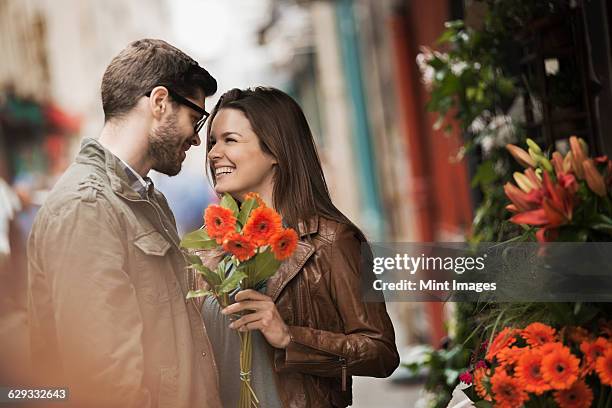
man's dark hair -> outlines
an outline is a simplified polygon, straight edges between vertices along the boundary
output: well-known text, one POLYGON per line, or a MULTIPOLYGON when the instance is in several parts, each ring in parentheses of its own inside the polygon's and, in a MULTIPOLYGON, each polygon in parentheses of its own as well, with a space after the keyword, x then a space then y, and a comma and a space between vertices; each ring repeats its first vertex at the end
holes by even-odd
POLYGON ((184 96, 194 98, 201 92, 207 97, 215 93, 217 89, 216 80, 194 60, 180 50, 164 41, 153 39, 142 39, 131 43, 112 60, 103 75, 101 87, 102 104, 106 122, 114 118, 119 118, 127 113, 136 105, 137 101, 156 86, 165 86, 184 96))

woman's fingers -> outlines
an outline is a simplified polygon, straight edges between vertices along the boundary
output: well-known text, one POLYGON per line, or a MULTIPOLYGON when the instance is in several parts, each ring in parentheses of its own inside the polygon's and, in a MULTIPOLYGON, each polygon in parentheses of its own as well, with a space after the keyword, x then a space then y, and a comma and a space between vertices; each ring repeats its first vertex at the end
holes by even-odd
POLYGON ((257 313, 250 313, 231 323, 229 326, 232 329, 240 330, 243 326, 247 325, 247 329, 253 330, 254 328, 253 324, 249 325, 247 324, 252 323, 262 319, 263 312, 259 312, 257 313))
POLYGON ((248 289, 240 291, 236 294, 235 299, 236 302, 241 302, 245 300, 252 300, 271 301, 270 297, 252 289, 248 289))
POLYGON ((222 314, 232 314, 247 310, 259 311, 260 310, 270 309, 273 304, 272 302, 258 301, 241 301, 228 306, 222 310, 222 314))

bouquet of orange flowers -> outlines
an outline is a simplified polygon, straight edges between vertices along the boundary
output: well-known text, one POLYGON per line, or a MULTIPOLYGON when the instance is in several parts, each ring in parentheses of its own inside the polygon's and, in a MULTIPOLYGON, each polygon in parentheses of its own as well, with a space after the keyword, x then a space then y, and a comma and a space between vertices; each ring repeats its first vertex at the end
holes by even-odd
POLYGON ((570 150, 564 155, 555 150, 549 158, 534 141, 527 139, 528 151, 511 144, 506 146, 508 150, 518 162, 527 169, 522 173, 516 171, 513 176, 516 184, 508 183, 504 186, 505 195, 513 202, 505 208, 516 214, 509 220, 514 223, 534 227, 537 240, 541 242, 558 240, 563 241, 584 241, 588 240, 607 241, 612 234, 612 203, 610 197, 612 189, 612 161, 606 156, 592 158, 588 157, 588 146, 582 139, 573 136, 569 138, 570 150))
MULTIPOLYGON (((209 288, 190 291, 186 298, 213 296, 223 308, 230 304, 230 293, 240 290, 257 288, 277 271, 282 261, 291 256, 297 246, 298 236, 293 229, 282 227, 281 217, 274 209, 267 207, 257 193, 248 193, 240 207, 229 194, 225 194, 219 205, 209 205, 204 212, 205 228, 186 234, 180 245, 188 249, 209 249, 221 247, 226 254, 214 271, 205 266, 198 256, 190 255, 191 266, 205 281, 209 288)), ((240 365, 241 375, 241 393, 239 403, 239 408, 259 407, 259 402, 251 384, 251 369, 252 355, 251 332, 239 333, 241 340, 240 365)))
POLYGON ((597 407, 609 407, 612 401, 612 321, 601 321, 598 336, 581 327, 567 326, 558 331, 551 326, 538 322, 532 323, 522 329, 507 327, 500 331, 491 343, 483 345, 484 359, 478 360, 472 369, 458 376, 463 383, 474 384, 475 391, 482 400, 475 404, 479 407, 539 407, 590 408, 594 400, 598 401, 597 407))

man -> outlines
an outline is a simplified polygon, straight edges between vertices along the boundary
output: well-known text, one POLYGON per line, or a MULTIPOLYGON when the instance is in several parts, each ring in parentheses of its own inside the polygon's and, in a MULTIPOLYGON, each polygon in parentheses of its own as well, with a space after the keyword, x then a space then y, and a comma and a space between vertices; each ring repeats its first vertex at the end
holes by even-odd
POLYGON ((38 214, 28 242, 29 264, 28 297, 33 368, 39 375, 37 385, 68 387, 71 406, 88 407, 220 407, 216 370, 200 315, 193 303, 185 301, 188 281, 174 218, 163 195, 155 189, 147 174, 152 169, 173 176, 179 172, 187 150, 201 142, 198 133, 208 115, 204 109, 204 99, 216 91, 216 79, 183 52, 161 40, 144 39, 132 43, 111 61, 103 76, 101 90, 105 122, 99 140, 85 139, 76 160, 56 185, 38 214))

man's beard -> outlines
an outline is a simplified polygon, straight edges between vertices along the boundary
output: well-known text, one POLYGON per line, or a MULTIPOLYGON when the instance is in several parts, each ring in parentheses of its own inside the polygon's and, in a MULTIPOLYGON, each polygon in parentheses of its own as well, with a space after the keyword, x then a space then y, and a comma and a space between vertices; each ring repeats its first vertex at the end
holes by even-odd
POLYGON ((182 146, 185 141, 181 139, 179 134, 176 115, 173 115, 168 118, 167 122, 163 123, 157 128, 152 130, 149 136, 148 154, 151 159, 153 164, 152 168, 161 173, 171 176, 177 175, 181 169, 183 160, 180 154, 183 151, 182 146))

